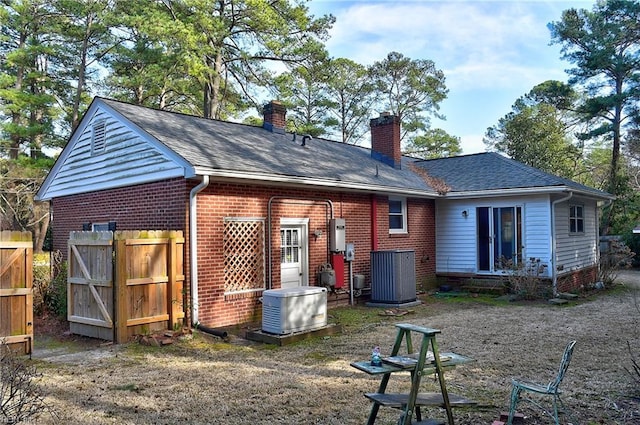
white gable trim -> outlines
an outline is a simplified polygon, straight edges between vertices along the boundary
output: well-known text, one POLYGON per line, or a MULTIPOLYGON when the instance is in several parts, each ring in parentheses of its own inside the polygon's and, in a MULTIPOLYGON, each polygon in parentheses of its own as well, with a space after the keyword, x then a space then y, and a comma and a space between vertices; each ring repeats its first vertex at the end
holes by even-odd
POLYGON ((96 191, 180 177, 189 178, 195 175, 193 167, 190 163, 153 137, 136 126, 97 97, 92 103, 52 168, 36 196, 36 200, 48 200, 56 197, 96 191), (92 136, 94 123, 105 121, 107 126, 106 131, 105 148, 103 152, 92 152, 92 136))

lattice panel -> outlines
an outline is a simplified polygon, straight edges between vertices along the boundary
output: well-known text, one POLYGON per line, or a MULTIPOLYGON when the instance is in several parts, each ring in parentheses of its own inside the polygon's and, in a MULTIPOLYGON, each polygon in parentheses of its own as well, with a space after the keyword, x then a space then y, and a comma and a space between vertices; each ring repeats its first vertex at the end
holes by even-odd
POLYGON ((265 246, 264 221, 260 219, 253 220, 241 219, 225 219, 224 226, 224 237, 223 241, 224 263, 225 293, 242 292, 265 289, 265 246))

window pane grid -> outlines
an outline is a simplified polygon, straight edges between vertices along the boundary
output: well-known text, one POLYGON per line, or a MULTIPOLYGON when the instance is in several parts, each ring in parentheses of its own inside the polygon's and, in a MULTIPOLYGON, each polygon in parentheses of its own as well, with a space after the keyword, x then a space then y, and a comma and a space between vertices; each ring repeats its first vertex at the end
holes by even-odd
POLYGON ((397 199, 389 198, 388 202, 389 214, 389 229, 390 233, 399 233, 406 232, 406 220, 407 222, 406 213, 406 200, 402 199, 397 199))
POLYGON ((569 209, 569 233, 584 233, 584 208, 579 205, 571 205, 569 209))
POLYGON ((281 263, 298 263, 299 261, 300 250, 299 237, 299 231, 296 229, 281 229, 281 263))

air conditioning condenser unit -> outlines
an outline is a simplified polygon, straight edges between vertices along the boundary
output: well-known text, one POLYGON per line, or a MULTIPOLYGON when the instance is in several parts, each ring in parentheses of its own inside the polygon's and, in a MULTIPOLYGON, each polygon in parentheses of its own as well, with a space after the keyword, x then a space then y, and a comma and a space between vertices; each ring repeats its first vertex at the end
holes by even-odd
POLYGON ((263 291, 262 327, 262 331, 279 335, 318 329, 327 326, 327 287, 300 286, 299 287, 269 290, 263 291))

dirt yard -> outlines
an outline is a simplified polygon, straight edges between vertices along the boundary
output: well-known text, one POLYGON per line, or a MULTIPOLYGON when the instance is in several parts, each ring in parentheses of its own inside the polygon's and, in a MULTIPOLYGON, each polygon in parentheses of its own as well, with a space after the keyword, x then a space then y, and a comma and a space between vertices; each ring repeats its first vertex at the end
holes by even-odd
MULTIPOLYGON (((390 351, 396 333, 394 323, 404 322, 440 329, 439 345, 443 351, 453 351, 473 357, 477 361, 445 374, 449 391, 476 400, 478 406, 453 410, 456 424, 489 424, 507 410, 511 377, 522 377, 546 382, 555 373, 565 344, 574 338, 578 341, 570 368, 563 384, 565 404, 571 408, 578 424, 640 424, 640 394, 625 369, 632 367, 627 340, 640 358, 640 285, 633 289, 635 274, 621 276, 619 281, 628 283, 603 291, 590 293, 562 307, 542 302, 499 302, 488 298, 423 296, 423 304, 402 317, 381 317, 381 310, 363 307, 330 311, 331 321, 343 324, 344 333, 280 347, 248 342, 233 335, 228 342, 197 332, 191 337, 160 348, 133 343, 117 346, 105 346, 95 341, 69 336, 63 338, 38 336, 33 362, 44 375, 39 382, 53 414, 42 414, 38 424, 309 424, 360 425, 365 423, 371 406, 362 393, 376 391, 379 380, 354 369, 349 362, 368 359, 373 346, 379 345, 384 355, 390 351)), ((395 424, 400 414, 396 409, 381 408, 376 424, 395 424)), ((401 374, 392 376, 389 391, 407 391, 408 375, 401 374)), ((551 424, 534 409, 526 409, 521 410, 527 417, 525 424, 551 424)), ((422 391, 435 391, 437 386, 433 379, 423 379, 422 391)), ((445 418, 441 409, 427 411, 426 417, 445 418)))

